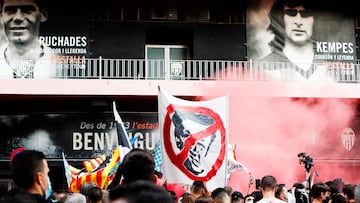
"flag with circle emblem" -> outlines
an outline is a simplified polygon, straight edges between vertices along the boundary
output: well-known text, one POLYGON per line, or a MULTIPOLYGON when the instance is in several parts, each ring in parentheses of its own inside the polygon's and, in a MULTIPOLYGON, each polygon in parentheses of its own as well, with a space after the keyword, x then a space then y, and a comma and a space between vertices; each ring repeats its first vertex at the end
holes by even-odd
POLYGON ((218 187, 224 187, 226 183, 227 152, 228 132, 227 134, 228 124, 228 95, 204 101, 190 101, 175 97, 170 94, 159 87, 158 100, 158 112, 161 140, 162 157, 164 176, 168 183, 180 183, 186 185, 191 185, 195 179, 206 182, 208 189, 212 190, 218 187))

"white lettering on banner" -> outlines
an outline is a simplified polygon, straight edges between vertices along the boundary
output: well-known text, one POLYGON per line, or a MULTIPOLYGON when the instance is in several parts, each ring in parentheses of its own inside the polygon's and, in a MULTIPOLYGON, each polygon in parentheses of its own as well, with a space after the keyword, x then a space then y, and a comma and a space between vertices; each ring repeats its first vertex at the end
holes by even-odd
POLYGON ((94 129, 94 124, 93 123, 81 122, 80 127, 80 129, 94 129))
POLYGON ((110 136, 110 134, 106 132, 73 132, 73 150, 104 150, 107 145, 108 149, 110 149, 113 145, 115 141, 116 137, 117 136, 110 136))
POLYGON ((333 42, 316 42, 316 49, 318 53, 354 53, 354 47, 353 43, 349 43, 333 42))
POLYGON ((347 55, 336 55, 336 59, 339 60, 355 60, 354 57, 355 56, 349 55, 351 56, 347 55))
POLYGON ((40 35, 39 40, 47 46, 58 47, 86 47, 87 45, 87 37, 85 36, 41 36, 40 35))
POLYGON ((64 48, 64 51, 62 51, 66 54, 86 54, 87 52, 88 51, 84 48, 64 48))
POLYGON ((81 133, 78 133, 74 132, 73 135, 73 150, 79 150, 82 148, 81 135, 82 137, 81 133))
POLYGON ((86 133, 88 132, 84 133, 84 150, 91 150, 93 149, 89 147, 89 145, 91 142, 92 141, 90 137, 89 139, 89 137, 94 135, 91 133, 86 133))
POLYGON ((139 148, 149 150, 155 150, 155 139, 156 133, 152 133, 146 132, 145 135, 141 132, 137 132, 133 134, 129 132, 128 134, 130 138, 133 137, 137 137, 137 139, 134 144, 134 148, 139 148))
POLYGON ((315 59, 326 60, 333 60, 334 58, 334 56, 329 54, 315 54, 314 57, 315 59))

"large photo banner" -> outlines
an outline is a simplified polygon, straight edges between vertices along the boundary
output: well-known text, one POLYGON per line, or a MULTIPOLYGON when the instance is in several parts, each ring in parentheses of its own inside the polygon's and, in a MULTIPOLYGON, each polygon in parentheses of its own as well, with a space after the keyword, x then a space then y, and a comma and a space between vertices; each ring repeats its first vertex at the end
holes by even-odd
POLYGON ((79 8, 75 2, 71 2, 71 6, 64 1, 60 3, 52 4, 46 1, 32 1, 28 0, 20 2, 19 1, 3 0, 0 30, 0 78, 60 78, 70 76, 68 75, 82 77, 87 71, 86 58, 90 55, 89 48, 89 35, 90 27, 88 22, 89 14, 81 13, 73 8, 79 8), (16 8, 18 12, 12 12, 16 8), (19 11, 20 18, 17 17, 19 11))
MULTIPOLYGON (((34 149, 42 151, 50 161, 52 160, 61 161, 63 151, 68 161, 85 160, 96 157, 108 151, 107 146, 111 146, 114 141, 113 137, 118 136, 116 130, 116 124, 113 113, 64 113, 60 114, 47 114, 25 115, 4 115, 0 116, 0 130, 3 134, 0 138, 0 161, 8 161, 12 150, 19 148, 34 149)), ((155 145, 159 138, 157 113, 120 113, 125 128, 130 139, 134 138, 133 148, 140 148, 145 149, 152 153, 155 151, 155 145)))
POLYGON ((248 1, 247 12, 247 51, 249 59, 256 62, 253 68, 258 68, 262 71, 269 71, 270 79, 279 80, 308 80, 325 81, 356 80, 357 74, 354 65, 356 62, 356 48, 354 24, 354 17, 351 13, 346 11, 342 2, 334 3, 335 2, 302 0, 298 1, 288 0, 256 0, 254 1, 248 1))

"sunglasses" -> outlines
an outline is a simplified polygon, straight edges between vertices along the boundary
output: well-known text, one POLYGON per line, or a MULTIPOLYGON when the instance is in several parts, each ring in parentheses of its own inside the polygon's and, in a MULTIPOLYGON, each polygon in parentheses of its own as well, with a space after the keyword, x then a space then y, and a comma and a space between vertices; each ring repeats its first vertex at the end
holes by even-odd
POLYGON ((300 13, 300 16, 303 17, 308 17, 313 16, 313 14, 311 10, 303 10, 289 9, 285 9, 284 12, 287 15, 293 17, 297 16, 298 13, 300 13))

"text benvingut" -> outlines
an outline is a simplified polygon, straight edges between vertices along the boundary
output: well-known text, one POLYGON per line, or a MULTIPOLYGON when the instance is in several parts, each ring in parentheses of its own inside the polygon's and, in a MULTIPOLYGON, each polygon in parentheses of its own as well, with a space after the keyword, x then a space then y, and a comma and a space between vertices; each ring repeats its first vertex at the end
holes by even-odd
POLYGON ((86 47, 87 45, 87 37, 85 36, 41 36, 40 35, 39 40, 47 46, 56 47, 86 47))
MULTIPOLYGON (((117 137, 107 132, 73 132, 72 137, 72 150, 99 150, 110 149, 109 146, 114 146, 114 144, 118 143, 117 137)), ((155 143, 156 145, 155 138, 156 134, 147 132, 146 133, 140 132, 129 133, 129 138, 137 137, 136 141, 133 144, 135 148, 138 148, 150 150, 155 150, 155 143)))

